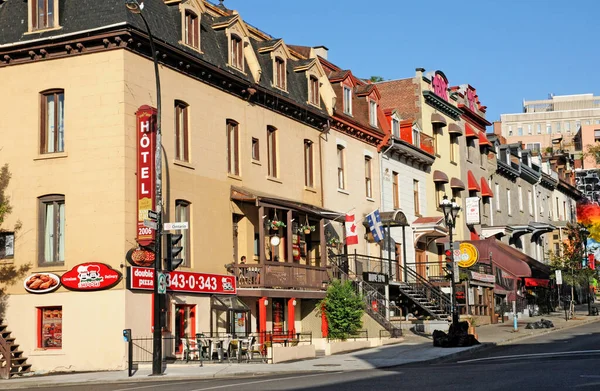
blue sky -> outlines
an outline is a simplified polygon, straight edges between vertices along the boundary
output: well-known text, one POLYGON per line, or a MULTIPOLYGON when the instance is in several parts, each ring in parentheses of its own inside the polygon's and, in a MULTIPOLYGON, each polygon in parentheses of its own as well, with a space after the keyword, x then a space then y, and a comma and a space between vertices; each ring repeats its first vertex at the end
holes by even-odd
POLYGON ((549 93, 560 95, 587 93, 600 94, 600 78, 597 72, 600 62, 600 25, 598 21, 600 0, 465 0, 459 1, 437 0, 424 1, 382 0, 366 1, 344 0, 224 0, 228 8, 237 10, 244 20, 265 32, 290 44, 313 46, 323 45, 329 48, 329 60, 344 69, 351 69, 356 76, 366 78, 376 75, 389 79, 413 77, 415 68, 422 67, 428 70, 440 69, 444 72, 452 85, 469 83, 476 88, 482 104, 488 106, 488 121, 498 120, 501 113, 521 112, 523 99, 546 99, 549 93))

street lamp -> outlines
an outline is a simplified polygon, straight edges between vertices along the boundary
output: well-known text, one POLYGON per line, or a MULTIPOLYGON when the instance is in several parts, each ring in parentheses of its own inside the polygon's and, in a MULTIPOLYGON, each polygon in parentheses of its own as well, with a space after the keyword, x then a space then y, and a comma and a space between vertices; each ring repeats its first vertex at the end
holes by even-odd
POLYGON ((150 28, 142 12, 144 8, 144 4, 135 0, 126 0, 125 5, 129 11, 140 16, 144 23, 148 34, 154 66, 156 86, 157 104, 156 142, 155 155, 155 199, 157 218, 157 223, 155 243, 155 248, 153 304, 153 350, 152 375, 162 375, 162 352, 161 311, 161 301, 158 291, 158 286, 159 274, 162 270, 162 257, 161 253, 162 235, 162 154, 161 136, 161 92, 158 61, 153 38, 150 28))
MULTIPOLYGON (((587 264, 588 261, 587 256, 587 237, 588 239, 590 233, 588 229, 584 226, 581 226, 580 231, 581 238, 584 244, 584 258, 586 263, 586 267, 590 267, 587 264)), ((587 298, 588 312, 588 316, 591 316, 591 304, 590 297, 589 278, 586 278, 586 292, 587 298)))
POLYGON ((444 213, 445 223, 449 231, 449 244, 453 268, 451 281, 452 293, 451 301, 452 309, 452 321, 453 329, 457 331, 458 323, 458 312, 456 302, 456 289, 454 271, 454 261, 453 236, 453 230, 455 227, 456 219, 461 208, 455 201, 455 199, 448 200, 448 198, 445 194, 439 206, 444 213))

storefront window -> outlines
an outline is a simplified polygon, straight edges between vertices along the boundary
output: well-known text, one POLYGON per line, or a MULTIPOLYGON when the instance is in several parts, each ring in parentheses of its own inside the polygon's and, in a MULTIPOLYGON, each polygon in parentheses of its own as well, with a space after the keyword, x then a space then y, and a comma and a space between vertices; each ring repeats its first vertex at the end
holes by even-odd
POLYGON ((43 348, 62 348, 62 307, 44 307, 42 308, 38 308, 39 328, 38 347, 43 348))

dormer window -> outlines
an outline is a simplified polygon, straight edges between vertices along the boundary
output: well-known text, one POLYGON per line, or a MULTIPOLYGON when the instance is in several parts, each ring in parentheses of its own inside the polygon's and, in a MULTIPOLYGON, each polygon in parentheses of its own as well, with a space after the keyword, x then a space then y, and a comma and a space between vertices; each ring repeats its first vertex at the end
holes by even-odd
POLYGON ((400 131, 399 120, 395 118, 392 118, 392 133, 395 138, 400 138, 400 131))
POLYGON ((243 53, 243 43, 241 38, 235 35, 231 35, 230 61, 231 65, 232 66, 240 70, 243 70, 243 64, 244 60, 243 53))
POLYGON ((311 76, 309 82, 309 99, 310 103, 316 106, 320 106, 319 80, 315 76, 311 76))
POLYGON ((184 40, 185 44, 199 50, 199 20, 198 16, 193 12, 189 10, 185 10, 185 23, 184 40))
POLYGON ((30 0, 31 8, 31 26, 32 30, 40 30, 53 28, 58 25, 58 20, 57 16, 58 10, 58 0, 30 0))
POLYGON ((286 89, 286 72, 285 61, 281 58, 276 56, 275 61, 275 84, 277 88, 284 90, 286 89))
POLYGON ((377 127, 377 102, 373 100, 369 100, 369 111, 370 125, 374 127, 377 127))
POLYGON ((352 115, 352 92, 350 88, 351 87, 344 86, 343 91, 343 106, 344 104, 343 110, 345 114, 352 115))

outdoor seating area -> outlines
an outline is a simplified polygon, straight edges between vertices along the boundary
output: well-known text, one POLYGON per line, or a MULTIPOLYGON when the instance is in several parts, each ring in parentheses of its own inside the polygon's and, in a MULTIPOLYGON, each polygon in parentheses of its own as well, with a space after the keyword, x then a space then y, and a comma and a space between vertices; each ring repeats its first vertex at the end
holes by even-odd
POLYGON ((267 343, 259 343, 256 336, 239 337, 235 337, 229 334, 223 335, 215 335, 199 333, 193 339, 188 337, 181 338, 181 359, 187 362, 191 361, 222 362, 245 362, 256 361, 267 362, 267 343))

